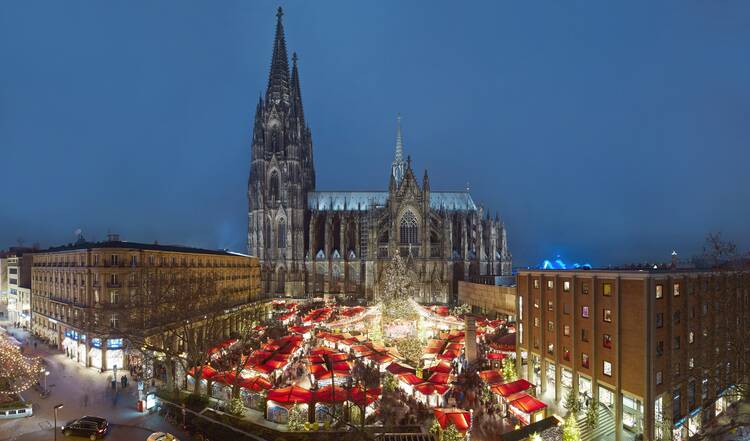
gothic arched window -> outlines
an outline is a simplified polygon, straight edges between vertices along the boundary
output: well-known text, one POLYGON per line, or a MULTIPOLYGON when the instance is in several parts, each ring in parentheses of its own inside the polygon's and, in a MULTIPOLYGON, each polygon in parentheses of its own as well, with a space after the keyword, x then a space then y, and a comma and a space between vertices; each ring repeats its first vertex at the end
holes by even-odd
POLYGON ((279 177, 278 173, 275 169, 271 174, 269 182, 269 198, 271 202, 275 202, 279 201, 279 177))
POLYGON ((277 240, 278 248, 286 248, 286 225, 284 220, 283 219, 279 222, 278 227, 278 236, 277 240))
POLYGON ((400 243, 405 245, 418 243, 418 231, 417 220, 413 213, 408 211, 401 217, 400 228, 400 243))
POLYGON ((269 221, 266 222, 264 230, 265 230, 264 237, 264 245, 266 249, 271 248, 271 242, 272 238, 271 233, 271 226, 269 221))

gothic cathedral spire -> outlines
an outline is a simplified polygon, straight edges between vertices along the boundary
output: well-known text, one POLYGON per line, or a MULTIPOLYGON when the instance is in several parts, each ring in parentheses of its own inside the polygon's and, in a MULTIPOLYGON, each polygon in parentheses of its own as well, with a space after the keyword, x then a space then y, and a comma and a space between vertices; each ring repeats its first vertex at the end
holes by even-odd
POLYGON ((396 138, 395 157, 392 166, 392 176, 397 186, 400 185, 405 173, 405 165, 403 157, 404 154, 403 145, 400 113, 397 116, 397 131, 396 138))
POLYGON ((266 102, 271 101, 278 103, 282 101, 289 103, 290 81, 290 77, 287 53, 283 25, 282 21, 283 11, 279 6, 277 13, 277 20, 272 59, 266 95, 266 102))

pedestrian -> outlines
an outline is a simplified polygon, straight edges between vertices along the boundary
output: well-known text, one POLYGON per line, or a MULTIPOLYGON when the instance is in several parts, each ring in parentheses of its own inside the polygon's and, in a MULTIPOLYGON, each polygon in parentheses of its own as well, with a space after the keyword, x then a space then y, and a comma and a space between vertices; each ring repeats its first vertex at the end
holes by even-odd
POLYGON ((37 343, 38 342, 34 341, 34 348, 36 351, 37 347, 37 343))
POLYGON ((125 388, 126 384, 126 376, 123 375, 121 378, 121 384, 122 388, 125 388))

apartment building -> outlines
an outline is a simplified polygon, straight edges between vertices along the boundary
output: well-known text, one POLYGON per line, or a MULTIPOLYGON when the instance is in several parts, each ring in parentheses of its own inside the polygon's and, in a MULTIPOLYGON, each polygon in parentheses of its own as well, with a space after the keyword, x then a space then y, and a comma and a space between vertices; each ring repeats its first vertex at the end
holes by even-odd
POLYGON ((7 320, 22 327, 27 328, 30 326, 31 313, 31 285, 32 249, 20 248, 11 248, 6 254, 3 260, 4 278, 2 285, 7 286, 5 297, 7 308, 6 316, 7 320))
POLYGON ((138 349, 127 346, 129 336, 156 339, 178 320, 192 320, 196 325, 196 332, 200 332, 201 317, 192 318, 190 309, 196 307, 195 298, 199 296, 217 304, 221 308, 225 337, 237 330, 240 321, 256 312, 260 302, 260 273, 257 258, 235 253, 178 246, 124 242, 115 237, 105 242, 81 242, 37 252, 34 256, 32 274, 32 331, 83 365, 104 370, 125 367, 139 359, 138 349), (159 304, 158 283, 167 280, 185 280, 184 284, 171 286, 171 292, 178 291, 180 304, 167 311, 159 304), (196 281, 213 281, 194 289, 196 281))
POLYGON ((746 380, 750 358, 750 289, 750 271, 669 271, 565 270, 521 270, 517 277, 518 342, 517 349, 519 373, 537 386, 539 396, 547 401, 559 404, 571 390, 584 401, 595 397, 614 414, 617 441, 628 435, 643 434, 645 440, 686 439, 699 432, 704 425, 722 412, 736 395, 734 385, 746 380))

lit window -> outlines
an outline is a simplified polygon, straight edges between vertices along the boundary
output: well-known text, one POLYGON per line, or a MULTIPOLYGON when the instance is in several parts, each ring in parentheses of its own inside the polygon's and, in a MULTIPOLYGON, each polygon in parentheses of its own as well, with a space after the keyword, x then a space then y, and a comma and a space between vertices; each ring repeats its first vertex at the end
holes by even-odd
POLYGON ((570 351, 567 347, 563 347, 563 359, 566 361, 570 361, 570 351))
POLYGON ((675 283, 673 286, 673 292, 674 296, 679 296, 680 294, 680 287, 679 283, 675 283))
POLYGON ((113 328, 118 328, 119 321, 118 316, 115 312, 111 316, 110 322, 110 326, 113 328))
POLYGON ((690 344, 694 343, 695 335, 694 331, 689 331, 688 336, 688 340, 689 344, 690 344))
POLYGON ((589 288, 587 283, 582 283, 581 288, 582 295, 583 294, 588 294, 589 292, 589 288))
POLYGON ((548 300, 548 311, 553 311, 553 302, 552 300, 548 300))
POLYGON ((552 289, 554 286, 554 282, 552 280, 548 280, 547 283, 547 287, 548 289, 552 289))
POLYGON ((612 364, 608 361, 603 361, 603 374, 606 376, 611 376, 612 374, 612 364))
POLYGON ((611 314, 611 310, 609 309, 604 309, 603 312, 603 321, 606 322, 611 322, 612 320, 611 314))
POLYGON ((549 332, 550 332, 554 331, 554 322, 552 321, 548 321, 548 325, 547 327, 549 332))
POLYGON ((612 348, 612 340, 610 335, 608 334, 603 334, 603 346, 606 348, 612 348))
POLYGON ((582 309, 582 317, 587 318, 589 318, 589 307, 587 306, 583 306, 582 309))
POLYGON ((523 297, 520 297, 519 295, 518 300, 519 300, 518 313, 519 317, 523 317, 523 297))
POLYGON ((610 283, 604 283, 602 292, 604 296, 611 296, 612 294, 612 284, 610 283))
POLYGON ((657 385, 661 385, 663 380, 662 373, 662 371, 657 371, 655 375, 656 377, 656 383, 657 385))
POLYGON ((655 288, 656 292, 656 298, 659 299, 663 298, 663 285, 661 284, 657 284, 655 288))
POLYGON ((533 287, 536 289, 540 288, 539 287, 539 279, 534 279, 533 282, 533 287))
POLYGON ((564 336, 569 336, 570 334, 570 326, 568 325, 564 325, 563 332, 564 336))
POLYGON ((535 327, 539 327, 539 319, 538 317, 534 317, 534 325, 535 327))
POLYGON ((554 354, 554 344, 549 343, 548 346, 547 350, 550 355, 554 354))
POLYGON ((110 303, 113 304, 113 305, 118 303, 119 296, 118 291, 111 291, 110 294, 110 303))
POLYGON ((581 358, 582 363, 582 367, 587 368, 589 368, 589 357, 586 353, 582 353, 582 360, 581 358))
POLYGON ((400 243, 404 245, 414 244, 418 244, 418 231, 417 220, 414 214, 410 211, 406 211, 402 217, 400 223, 400 243))
POLYGON ((563 284, 563 291, 567 292, 570 291, 570 281, 564 281, 563 284))
POLYGON ((690 357, 688 361, 688 366, 690 369, 694 368, 694 357, 690 357))

